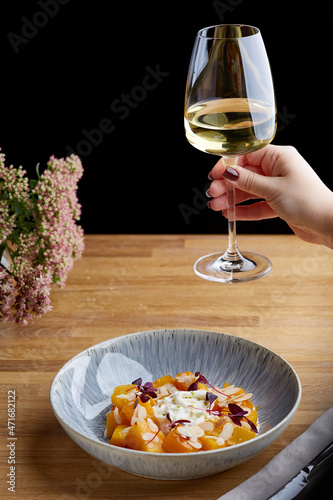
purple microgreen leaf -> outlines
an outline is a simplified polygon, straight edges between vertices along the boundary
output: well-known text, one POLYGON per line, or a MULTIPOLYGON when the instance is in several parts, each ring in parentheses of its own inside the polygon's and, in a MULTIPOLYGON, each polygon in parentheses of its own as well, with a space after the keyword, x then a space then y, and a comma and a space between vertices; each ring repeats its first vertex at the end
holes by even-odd
MULTIPOLYGON (((132 384, 137 386, 137 391, 135 395, 136 397, 136 403, 135 408, 137 405, 137 398, 141 398, 139 399, 144 403, 148 401, 149 401, 150 396, 152 398, 156 398, 157 396, 156 391, 157 393, 157 389, 153 387, 153 383, 151 382, 147 382, 143 385, 141 385, 142 383, 142 378, 139 378, 132 382, 132 384)), ((131 387, 127 392, 132 389, 131 387)))
POLYGON ((239 418, 235 416, 231 415, 228 415, 230 419, 231 419, 234 424, 241 427, 241 423, 239 418))
POLYGON ((235 404, 230 403, 228 406, 230 413, 231 411, 231 416, 229 413, 229 418, 237 425, 241 425, 240 420, 243 416, 244 417, 250 426, 253 431, 254 432, 258 434, 258 431, 255 425, 251 420, 246 417, 247 411, 244 411, 242 408, 235 404))
POLYGON ((151 397, 154 398, 158 397, 157 396, 157 389, 156 389, 152 387, 150 389, 145 392, 151 397))
POLYGON ((205 377, 199 372, 195 372, 195 376, 198 377, 196 381, 189 386, 188 391, 192 391, 197 390, 198 383, 200 382, 207 383, 207 381, 205 377))
POLYGON ((194 409, 194 410, 205 411, 209 414, 212 415, 217 416, 221 416, 226 414, 222 412, 224 411, 213 410, 209 408, 208 409, 204 409, 196 407, 192 406, 194 405, 190 405, 187 407, 194 409))
POLYGON ((232 415, 237 416, 244 416, 247 412, 245 411, 239 406, 233 403, 229 403, 231 404, 228 404, 229 411, 230 411, 232 415))
POLYGON ((254 433, 255 432, 257 434, 258 434, 258 430, 254 423, 249 419, 246 417, 244 417, 250 426, 254 433))
POLYGON ((199 381, 197 380, 188 387, 188 391, 196 391, 197 389, 197 388, 199 381))
POLYGON ((158 390, 154 388, 152 382, 146 382, 142 387, 141 385, 141 389, 144 391, 151 391, 151 390, 155 391, 158 390))
POLYGON ((173 428, 178 424, 191 423, 191 421, 189 420, 183 419, 179 419, 181 420, 177 420, 171 423, 172 428, 173 428))
POLYGON ((217 389, 209 383, 205 376, 200 373, 202 372, 195 372, 195 376, 198 377, 197 380, 188 387, 188 391, 192 391, 197 390, 198 383, 201 382, 209 386, 214 390, 220 394, 221 394, 229 398, 230 396, 226 394, 225 394, 217 389))
POLYGON ((209 401, 210 405, 209 408, 210 410, 213 403, 214 403, 217 398, 217 395, 214 394, 207 391, 206 394, 206 400, 209 401))
POLYGON ((136 398, 134 402, 134 410, 138 405, 138 399, 136 398))
POLYGON ((168 412, 166 416, 170 423, 164 426, 155 433, 152 439, 145 443, 148 444, 153 441, 160 431, 164 431, 163 430, 168 428, 169 427, 174 428, 177 424, 192 423, 190 422, 192 421, 183 419, 174 421, 171 420, 170 415, 168 412))
POLYGON ((199 381, 205 383, 207 383, 207 381, 206 377, 202 374, 200 373, 202 372, 197 372, 199 377, 199 381))
POLYGON ((139 378, 135 380, 132 382, 132 384, 137 386, 140 387, 142 383, 142 378, 139 378))

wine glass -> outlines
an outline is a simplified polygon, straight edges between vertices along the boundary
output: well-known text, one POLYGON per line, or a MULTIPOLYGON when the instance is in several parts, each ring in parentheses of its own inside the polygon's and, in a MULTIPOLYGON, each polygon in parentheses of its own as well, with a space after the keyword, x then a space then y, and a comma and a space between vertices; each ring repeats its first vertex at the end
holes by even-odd
MULTIPOLYGON (((186 87, 184 119, 186 138, 193 146, 202 151, 223 157, 225 164, 229 166, 237 164, 237 157, 260 149, 270 143, 274 137, 276 129, 276 107, 274 90, 268 58, 259 29, 248 25, 225 24, 203 28, 197 34, 190 63, 186 87)), ((213 281, 232 283, 256 280, 268 274, 272 266, 268 258, 252 252, 240 252, 237 247, 236 238, 235 205, 235 188, 228 185, 228 247, 224 254, 215 253, 202 257, 195 262, 194 270, 200 277, 213 281)))

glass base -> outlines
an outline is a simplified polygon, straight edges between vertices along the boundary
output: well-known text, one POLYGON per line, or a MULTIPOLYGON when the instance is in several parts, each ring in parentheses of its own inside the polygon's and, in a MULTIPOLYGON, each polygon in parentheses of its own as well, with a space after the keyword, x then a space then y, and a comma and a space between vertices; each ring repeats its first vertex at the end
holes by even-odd
POLYGON ((261 255, 251 252, 243 252, 239 259, 235 261, 229 260, 226 257, 227 253, 223 255, 220 253, 215 253, 204 256, 197 260, 194 266, 194 270, 198 276, 211 281, 230 283, 234 283, 252 281, 258 279, 267 275, 272 268, 272 264, 269 259, 261 255))

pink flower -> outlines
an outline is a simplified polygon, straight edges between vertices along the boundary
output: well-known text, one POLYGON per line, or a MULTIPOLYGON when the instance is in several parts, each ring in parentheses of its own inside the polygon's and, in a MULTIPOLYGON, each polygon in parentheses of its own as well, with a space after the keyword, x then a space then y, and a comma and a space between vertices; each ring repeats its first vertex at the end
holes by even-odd
POLYGON ((0 154, 0 258, 5 248, 10 253, 13 261, 12 274, 0 267, 0 321, 10 320, 25 325, 32 319, 40 316, 51 309, 49 296, 52 284, 65 285, 68 273, 72 269, 75 260, 81 258, 84 247, 84 236, 83 229, 75 223, 81 216, 81 207, 77 198, 77 184, 83 173, 83 169, 80 159, 74 155, 64 159, 51 157, 44 172, 37 181, 28 181, 22 168, 5 167, 3 154, 0 154))

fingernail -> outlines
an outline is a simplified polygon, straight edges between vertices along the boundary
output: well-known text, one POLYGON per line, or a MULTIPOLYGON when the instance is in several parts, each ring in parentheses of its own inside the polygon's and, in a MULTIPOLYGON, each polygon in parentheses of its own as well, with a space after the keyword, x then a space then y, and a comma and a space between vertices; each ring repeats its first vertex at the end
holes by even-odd
POLYGON ((211 208, 211 201, 208 201, 207 206, 210 210, 211 208))
POLYGON ((211 198, 212 197, 210 193, 209 194, 209 189, 208 189, 205 194, 208 198, 211 198))
POLYGON ((208 179, 211 180, 213 180, 213 178, 211 174, 211 171, 208 175, 208 179))
POLYGON ((226 169, 223 175, 226 179, 233 181, 237 180, 239 176, 239 173, 234 169, 230 167, 226 167, 226 169))

